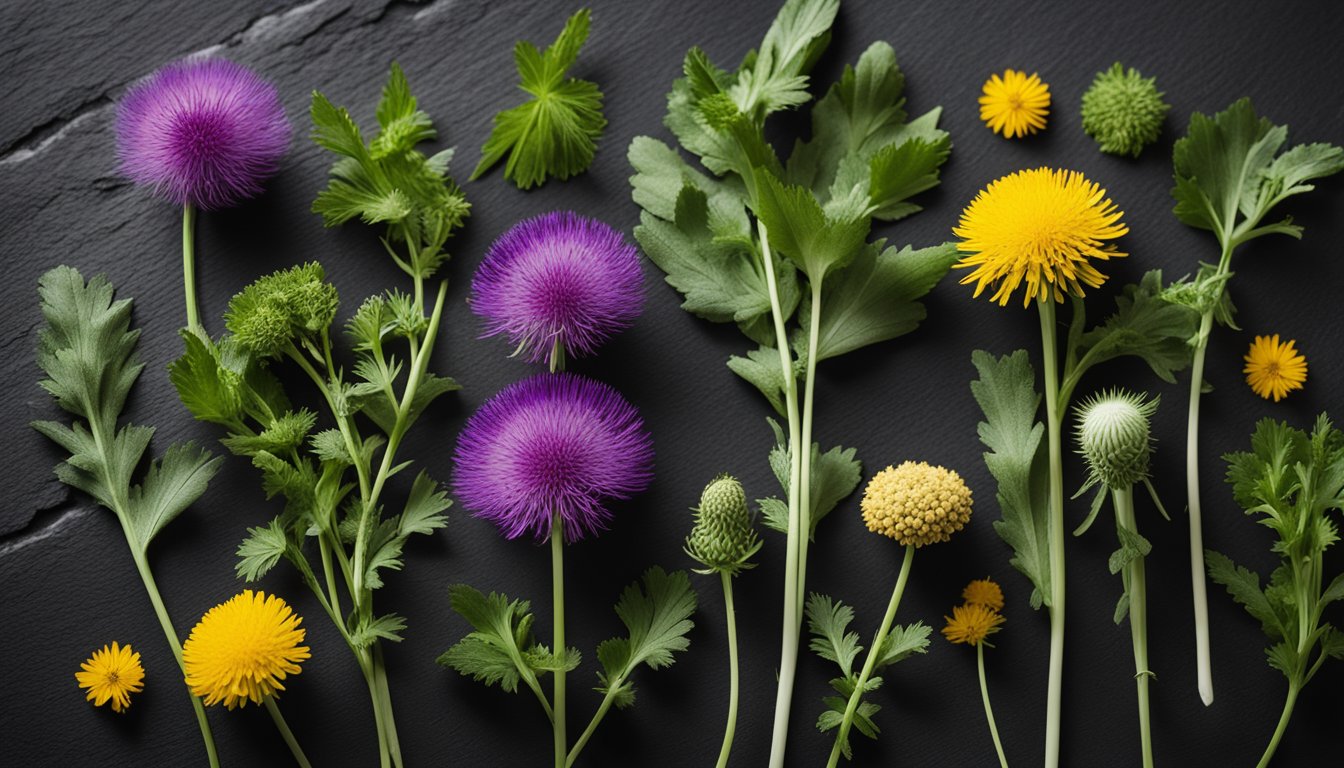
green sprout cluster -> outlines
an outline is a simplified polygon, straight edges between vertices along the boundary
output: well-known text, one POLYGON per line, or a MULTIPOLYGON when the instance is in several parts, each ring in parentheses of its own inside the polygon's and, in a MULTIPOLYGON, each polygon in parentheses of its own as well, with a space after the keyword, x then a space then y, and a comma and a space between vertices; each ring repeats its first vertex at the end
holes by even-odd
POLYGON ((1082 98, 1082 124, 1085 132, 1098 142, 1100 150, 1105 153, 1138 157, 1144 148, 1158 139, 1162 123, 1171 106, 1162 100, 1164 94, 1156 89, 1155 78, 1145 78, 1134 68, 1125 69, 1118 61, 1109 69, 1098 74, 1082 98))

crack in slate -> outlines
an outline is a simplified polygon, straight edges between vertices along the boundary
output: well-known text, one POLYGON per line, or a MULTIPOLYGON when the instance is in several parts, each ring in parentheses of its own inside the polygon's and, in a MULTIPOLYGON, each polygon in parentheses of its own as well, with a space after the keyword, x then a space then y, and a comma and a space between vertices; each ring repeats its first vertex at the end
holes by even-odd
POLYGON ((0 539, 0 558, 6 557, 25 548, 61 534, 75 523, 96 511, 92 507, 76 504, 68 504, 40 511, 26 527, 0 539))

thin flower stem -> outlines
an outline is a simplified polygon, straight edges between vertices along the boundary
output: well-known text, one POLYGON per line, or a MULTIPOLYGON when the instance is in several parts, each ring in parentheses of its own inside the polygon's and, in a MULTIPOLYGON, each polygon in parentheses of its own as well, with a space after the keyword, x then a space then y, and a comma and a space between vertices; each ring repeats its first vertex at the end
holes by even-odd
MULTIPOLYGON (((1129 596, 1129 617, 1134 655, 1142 755, 1142 765, 1146 768, 1153 768, 1149 691, 1150 681, 1153 675, 1149 667, 1147 641, 1146 580, 1143 557, 1136 557, 1127 566, 1127 592, 1129 596)), ((1118 524, 1138 536, 1138 531, 1134 512, 1132 488, 1111 490, 1118 524)))
POLYGON ((373 674, 378 697, 378 704, 384 712, 384 729, 389 753, 395 768, 402 768, 403 764, 390 695, 390 689, 388 685, 384 655, 381 645, 373 644, 373 674))
POLYGON ((1264 753, 1257 764, 1257 768, 1267 768, 1270 764, 1288 724, 1293 711, 1296 699, 1300 691, 1300 687, 1291 681, 1282 713, 1271 739, 1264 753))
MULTIPOLYGON (((172 624, 146 559, 136 551, 132 543, 132 555, 155 612, 179 666, 185 675, 185 668, 181 643, 172 624)), ((218 768, 220 764, 212 734, 201 699, 188 691, 189 696, 202 736, 211 768, 218 768)), ((123 526, 130 544, 132 534, 123 519, 123 526)))
MULTIPOLYGON (((563 529, 561 516, 557 512, 553 517, 551 535, 553 605, 553 644, 555 653, 560 654, 566 649, 564 612, 563 529)), ((566 727, 566 672, 562 665, 553 672, 554 693, 553 698, 553 727, 554 761, 556 768, 565 768, 568 754, 566 727)))
POLYGON ((340 606, 339 593, 336 582, 330 549, 325 532, 320 532, 318 536, 320 556, 330 603, 335 615, 340 615, 342 612, 340 606))
POLYGON ((183 218, 182 241, 184 290, 187 320, 187 326, 191 331, 205 332, 200 320, 196 294, 194 233, 195 227, 195 207, 189 203, 183 206, 183 218))
POLYGON ((1205 706, 1211 705, 1214 700, 1211 666, 1207 589, 1202 531, 1198 457, 1200 404, 1208 336, 1212 326, 1213 312, 1209 311, 1202 316, 1199 337, 1200 341, 1194 352, 1191 372, 1186 451, 1186 472, 1189 521, 1190 562, 1196 643, 1198 692, 1205 706))
POLYGON ((311 764, 308 760, 282 715, 272 696, 266 696, 262 701, 298 764, 304 768, 311 768, 311 764))
POLYGON ((822 307, 822 278, 818 278, 812 285, 810 319, 808 335, 808 354, 803 404, 801 445, 804 458, 800 463, 801 477, 799 500, 800 514, 800 528, 796 601, 797 631, 801 631, 806 591, 806 577, 808 561, 808 551, 812 530, 811 511, 811 482, 814 411, 814 389, 822 307))
POLYGON ((1059 762, 1065 615, 1065 575, 1062 452, 1061 437, 1063 408, 1059 400, 1058 352, 1056 338, 1055 304, 1047 297, 1038 300, 1042 338, 1044 387, 1046 403, 1050 475, 1049 553, 1051 586, 1050 620, 1051 634, 1047 702, 1045 768, 1058 768, 1059 762))
POLYGON ((732 577, 727 571, 720 572, 725 602, 730 671, 730 683, 729 706, 723 741, 716 768, 726 768, 734 740, 738 709, 739 689, 739 671, 735 612, 733 600, 732 577))
POLYGON ((757 221, 765 275, 769 294, 784 387, 789 436, 790 480, 787 497, 789 509, 786 554, 782 635, 770 761, 770 768, 783 768, 787 741, 794 682, 796 671, 801 623, 799 583, 797 578, 801 537, 806 534, 801 531, 801 507, 803 500, 800 492, 802 459, 797 383, 788 346, 787 336, 767 230, 764 224, 757 221))
POLYGON ((379 743, 379 762, 380 768, 391 768, 392 764, 390 745, 386 733, 386 713, 381 704, 372 665, 372 659, 365 648, 355 652, 365 678, 374 712, 376 730, 379 743))
POLYGON ((1009 768, 996 725, 990 701, 987 685, 983 652, 984 642, 977 643, 977 657, 979 684, 988 725, 1000 764, 1001 768, 1009 768))
POLYGON ((915 549, 915 545, 907 545, 902 565, 888 606, 878 631, 868 652, 864 665, 849 699, 832 748, 828 762, 828 768, 837 766, 847 740, 857 710, 868 681, 882 652, 900 603, 908 578, 915 549))

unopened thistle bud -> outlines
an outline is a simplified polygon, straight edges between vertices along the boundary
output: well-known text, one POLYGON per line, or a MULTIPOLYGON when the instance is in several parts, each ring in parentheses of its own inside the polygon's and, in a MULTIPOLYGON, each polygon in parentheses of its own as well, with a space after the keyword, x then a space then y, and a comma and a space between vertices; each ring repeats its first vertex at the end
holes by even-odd
POLYGON ((1101 151, 1105 153, 1138 157, 1144 147, 1158 139, 1163 121, 1170 107, 1162 98, 1163 94, 1157 90, 1154 78, 1145 78, 1134 68, 1126 70, 1118 61, 1110 69, 1098 74, 1092 84, 1083 96, 1081 112, 1084 131, 1096 140, 1101 151))
POLYGON ((702 493, 699 507, 695 511, 695 523, 684 549, 690 556, 704 565, 703 573, 722 572, 734 575, 742 569, 754 567, 746 562, 761 546, 756 534, 744 491, 739 481, 730 475, 721 474, 708 484, 702 493))
POLYGON ((1095 480, 1112 489, 1126 489, 1147 478, 1151 451, 1150 418, 1157 408, 1158 399, 1147 400, 1144 395, 1112 390, 1093 397, 1080 406, 1077 417, 1077 438, 1080 452, 1085 458, 1095 480))

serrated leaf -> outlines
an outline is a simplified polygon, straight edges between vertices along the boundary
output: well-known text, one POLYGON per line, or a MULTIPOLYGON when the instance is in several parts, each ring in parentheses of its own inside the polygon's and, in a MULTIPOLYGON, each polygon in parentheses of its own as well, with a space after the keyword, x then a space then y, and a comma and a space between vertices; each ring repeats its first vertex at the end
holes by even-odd
POLYGON ((169 379, 177 391, 181 401, 197 420, 230 426, 238 424, 243 414, 243 377, 223 365, 219 352, 213 343, 189 329, 181 331, 184 344, 184 354, 169 365, 169 379))
POLYGON ((789 258, 813 282, 824 281, 827 274, 843 267, 853 260, 863 248, 871 223, 867 216, 832 217, 827 214, 811 191, 803 187, 786 185, 770 174, 759 174, 757 178, 754 212, 767 229, 771 248, 789 258))
POLYGON ((670 574, 655 566, 644 573, 642 589, 637 581, 625 589, 615 609, 628 631, 628 635, 603 641, 598 647, 597 654, 603 669, 598 690, 604 693, 615 691, 627 705, 633 702, 634 691, 628 680, 629 675, 642 663, 656 670, 674 663, 674 653, 686 650, 689 645, 688 633, 694 625, 689 619, 696 609, 696 596, 684 571, 677 571, 670 574))
POLYGON ((289 542, 286 532, 278 519, 273 519, 266 526, 247 528, 248 535, 235 551, 239 559, 235 567, 238 577, 249 582, 256 581, 270 571, 285 555, 289 542))
POLYGON ((781 417, 785 416, 784 398, 785 376, 781 368, 779 351, 773 348, 762 347, 748 352, 746 357, 731 356, 727 364, 729 369, 756 387, 766 398, 773 408, 781 417))
POLYGON ((904 660, 913 655, 927 653, 932 628, 922 622, 917 622, 907 625, 893 625, 883 644, 874 668, 879 670, 904 660))
POLYGON ((473 631, 439 657, 436 662, 486 685, 498 684, 504 691, 515 692, 520 680, 529 677, 534 681, 533 673, 524 660, 523 649, 533 647, 531 629, 533 621, 529 602, 522 600, 512 600, 500 593, 484 594, 464 583, 449 587, 450 606, 472 626, 473 631))
POLYGON ((592 162, 597 141, 606 125, 602 110, 602 93, 592 82, 565 77, 588 36, 591 16, 589 9, 582 9, 571 16, 555 42, 543 52, 528 42, 516 43, 514 55, 521 81, 520 88, 532 96, 531 100, 495 115, 492 132, 482 149, 482 157, 470 178, 476 180, 507 154, 505 177, 524 190, 545 182, 549 176, 564 180, 587 169, 592 162))
POLYGON ((396 642, 401 642, 403 638, 401 633, 406 627, 406 618, 393 614, 387 614, 382 616, 361 620, 350 634, 350 643, 357 648, 365 648, 371 646, 380 639, 396 642))
POLYGON ((837 664, 845 678, 852 676, 854 661, 863 648, 859 643, 860 637, 858 633, 847 629, 855 616, 852 608, 825 595, 810 593, 807 599, 805 609, 809 632, 813 637, 808 647, 822 658, 837 664))
POLYGON ((1036 390, 1034 372, 1024 349, 998 359, 979 349, 971 357, 980 377, 971 383, 971 390, 985 417, 976 427, 981 441, 989 450, 984 454, 985 464, 998 483, 996 495, 1002 518, 994 522, 995 531, 1015 551, 1010 563, 1031 580, 1034 588, 1031 598, 1032 607, 1050 606, 1050 570, 1048 526, 1047 472, 1043 425, 1037 420, 1040 398, 1036 390))
POLYGON ((399 534, 404 537, 413 534, 428 534, 447 525, 447 518, 443 514, 452 504, 442 487, 422 470, 414 481, 402 513, 399 517, 399 534))
POLYGON ((161 459, 150 464, 140 485, 131 487, 127 496, 127 517, 143 552, 157 534, 204 493, 210 480, 220 469, 222 458, 215 457, 192 442, 171 445, 161 459))
POLYGON ((1076 353, 1079 357, 1077 375, 1090 366, 1121 356, 1137 356, 1144 360, 1158 377, 1170 383, 1175 383, 1175 372, 1190 366, 1193 350, 1188 342, 1197 332, 1200 322, 1199 313, 1189 307, 1163 300, 1162 272, 1153 270, 1146 273, 1139 283, 1126 286, 1116 300, 1117 311, 1101 325, 1082 334, 1076 353))
POLYGON ((1111 574, 1118 574, 1134 561, 1147 556, 1151 551, 1151 543, 1135 531, 1122 526, 1117 526, 1117 533, 1120 540, 1120 548, 1111 554, 1108 561, 1108 567, 1111 574))

